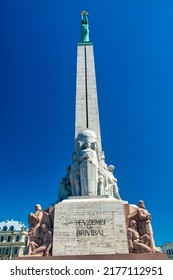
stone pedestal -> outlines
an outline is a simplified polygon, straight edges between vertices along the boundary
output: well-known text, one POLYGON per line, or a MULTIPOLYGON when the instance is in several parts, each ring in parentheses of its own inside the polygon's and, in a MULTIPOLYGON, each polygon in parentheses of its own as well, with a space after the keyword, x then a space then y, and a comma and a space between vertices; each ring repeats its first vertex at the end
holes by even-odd
POLYGON ((91 197, 76 197, 62 201, 62 202, 55 205, 54 229, 53 240, 53 247, 52 256, 61 256, 84 255, 128 254, 128 247, 124 209, 124 202, 113 198, 107 198, 99 196, 95 197, 91 197))
POLYGON ((70 260, 168 260, 168 255, 167 257, 166 253, 141 253, 143 254, 136 253, 132 253, 130 254, 104 254, 95 255, 97 254, 91 255, 79 255, 59 256, 22 256, 14 258, 17 260, 67 260, 65 261, 70 260))

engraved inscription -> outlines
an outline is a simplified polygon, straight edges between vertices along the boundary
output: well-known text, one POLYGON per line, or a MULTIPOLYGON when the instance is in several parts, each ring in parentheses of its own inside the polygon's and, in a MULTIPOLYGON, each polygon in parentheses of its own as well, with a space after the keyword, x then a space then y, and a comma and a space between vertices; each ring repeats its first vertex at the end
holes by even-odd
POLYGON ((104 233, 103 235, 103 230, 96 230, 90 229, 92 230, 77 230, 76 235, 79 236, 93 236, 102 235, 103 237, 104 233))
POLYGON ((76 236, 96 236, 100 235, 104 236, 104 232, 102 228, 102 226, 106 224, 106 220, 104 219, 94 219, 84 220, 80 219, 82 220, 76 220, 75 222, 77 227, 83 228, 81 229, 78 228, 76 232, 76 236))

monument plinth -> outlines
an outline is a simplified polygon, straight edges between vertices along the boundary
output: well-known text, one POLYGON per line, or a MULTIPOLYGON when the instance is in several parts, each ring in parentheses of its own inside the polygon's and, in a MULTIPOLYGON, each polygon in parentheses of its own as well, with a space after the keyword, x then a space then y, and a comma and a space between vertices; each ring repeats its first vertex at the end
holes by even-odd
POLYGON ((123 201, 120 196, 116 178, 114 176, 114 165, 106 165, 104 153, 102 149, 100 127, 94 60, 93 44, 90 40, 89 34, 88 13, 84 10, 81 14, 81 39, 77 47, 77 69, 76 92, 75 144, 72 156, 72 163, 66 167, 66 174, 62 179, 58 188, 58 197, 57 202, 44 212, 38 204, 35 208, 35 213, 30 213, 29 218, 30 227, 27 248, 28 258, 38 258, 38 254, 48 259, 123 259, 165 259, 165 254, 156 254, 151 224, 151 216, 145 208, 143 201, 139 201, 138 206, 130 205, 127 201, 123 201))
POLYGON ((126 230, 124 210, 124 206, 122 201, 119 201, 114 198, 104 198, 100 197, 94 198, 81 198, 80 197, 73 199, 65 200, 55 205, 54 237, 53 242, 53 249, 52 256, 65 255, 84 255, 105 254, 128 253, 128 244, 126 230))

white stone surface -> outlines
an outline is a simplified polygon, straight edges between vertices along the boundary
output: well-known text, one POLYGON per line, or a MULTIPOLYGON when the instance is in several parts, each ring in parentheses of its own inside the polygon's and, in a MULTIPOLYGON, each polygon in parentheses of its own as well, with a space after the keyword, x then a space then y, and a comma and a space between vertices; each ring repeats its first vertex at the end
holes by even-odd
POLYGON ((65 200, 55 205, 54 233, 53 240, 53 256, 64 255, 78 255, 105 254, 128 253, 128 248, 123 201, 120 201, 113 198, 106 198, 96 197, 98 198, 82 199, 78 198, 65 200))
POLYGON ((99 113, 98 106, 97 91, 95 69, 93 47, 92 45, 88 45, 84 46, 78 46, 77 53, 77 66, 76 89, 76 110, 75 137, 77 137, 78 132, 82 129, 87 128, 87 124, 86 111, 88 105, 88 128, 93 129, 96 133, 98 140, 98 152, 102 151, 101 142, 100 128, 99 113), (87 94, 86 91, 86 86, 87 88, 87 94), (87 100, 85 99, 87 95, 87 100))

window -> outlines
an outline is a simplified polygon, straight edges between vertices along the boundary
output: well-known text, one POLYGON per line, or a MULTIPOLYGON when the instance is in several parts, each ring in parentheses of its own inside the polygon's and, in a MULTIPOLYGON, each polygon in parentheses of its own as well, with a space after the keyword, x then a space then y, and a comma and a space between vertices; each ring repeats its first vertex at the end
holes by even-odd
POLYGON ((3 229, 3 231, 7 231, 7 226, 4 226, 3 229))
POLYGON ((0 248, 0 255, 2 255, 2 248, 0 248))
POLYGON ((171 255, 172 251, 171 253, 171 249, 167 249, 166 251, 167 255, 171 255))
POLYGON ((27 254, 26 253, 26 247, 24 247, 23 250, 23 255, 27 254))
POLYGON ((12 241, 11 240, 11 236, 8 236, 7 241, 8 242, 12 241))
POLYGON ((6 248, 5 249, 5 255, 9 255, 10 248, 8 247, 6 248))
POLYGON ((4 236, 1 236, 1 240, 0 238, 1 242, 3 242, 4 238, 4 236))
POLYGON ((16 247, 13 249, 13 254, 16 254, 14 255, 18 254, 18 249, 20 248, 16 247))
POLYGON ((17 235, 16 238, 16 242, 20 241, 19 240, 19 235, 17 235))
POLYGON ((9 230, 12 231, 14 230, 14 226, 10 226, 9 230))

